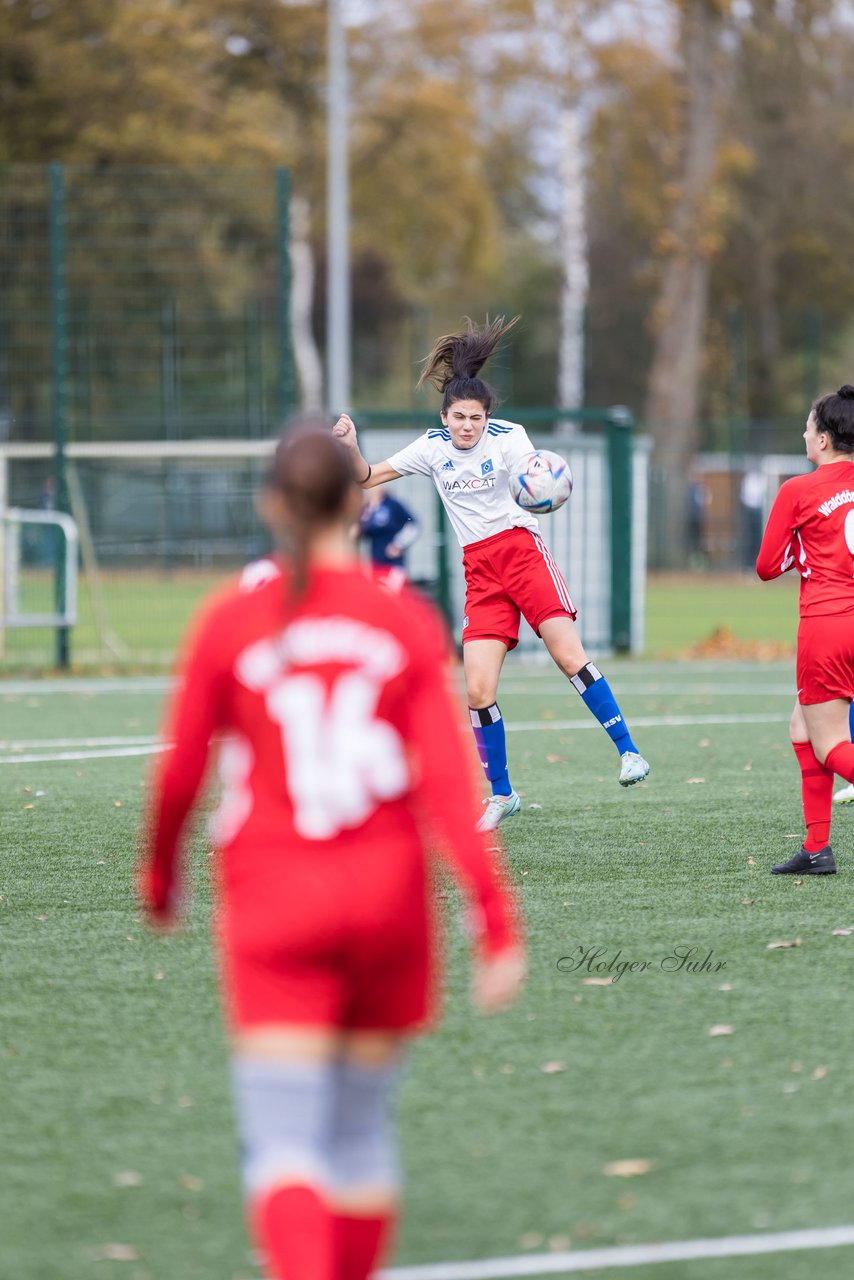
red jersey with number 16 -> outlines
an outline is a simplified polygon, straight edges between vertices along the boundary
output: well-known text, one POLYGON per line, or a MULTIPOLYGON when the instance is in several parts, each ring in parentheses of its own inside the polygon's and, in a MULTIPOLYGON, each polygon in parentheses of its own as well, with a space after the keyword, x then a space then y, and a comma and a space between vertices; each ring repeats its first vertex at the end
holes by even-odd
POLYGON ((181 831, 200 788, 212 736, 221 737, 219 760, 224 793, 212 830, 221 855, 220 882, 229 914, 260 919, 275 912, 288 882, 280 868, 292 858, 316 866, 321 877, 328 849, 359 862, 359 849, 387 850, 390 858, 420 860, 433 837, 479 908, 483 942, 489 951, 499 951, 517 939, 514 909, 485 836, 475 830, 479 812, 473 761, 447 684, 444 637, 435 611, 412 594, 391 595, 358 567, 313 569, 305 594, 295 604, 288 600, 287 571, 269 563, 265 573, 246 571, 240 583, 220 593, 201 612, 192 634, 165 735, 173 745, 158 769, 142 871, 142 895, 151 912, 169 917, 175 896, 181 831))
POLYGON ((793 568, 800 576, 800 618, 854 613, 854 466, 846 460, 821 466, 812 473, 787 480, 781 487, 775 499, 763 537, 756 564, 757 574, 764 580, 772 579, 793 568))

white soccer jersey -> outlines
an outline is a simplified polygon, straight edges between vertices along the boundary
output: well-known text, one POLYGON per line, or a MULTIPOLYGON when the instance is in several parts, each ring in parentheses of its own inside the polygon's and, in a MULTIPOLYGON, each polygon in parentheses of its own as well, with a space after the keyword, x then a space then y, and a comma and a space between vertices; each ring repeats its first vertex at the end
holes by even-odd
POLYGON ((401 475, 422 474, 432 477, 459 541, 463 547, 514 527, 523 527, 538 531, 537 519, 514 502, 509 489, 509 476, 526 456, 535 451, 524 427, 519 424, 501 420, 489 420, 480 440, 470 448, 460 449, 453 444, 450 431, 443 427, 431 429, 388 459, 388 464, 401 475))

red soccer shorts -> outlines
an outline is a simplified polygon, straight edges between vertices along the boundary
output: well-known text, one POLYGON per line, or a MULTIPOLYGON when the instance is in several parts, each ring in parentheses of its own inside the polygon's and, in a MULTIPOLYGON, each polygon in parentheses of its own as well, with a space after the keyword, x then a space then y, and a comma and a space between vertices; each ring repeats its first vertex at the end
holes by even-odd
POLYGON ((540 624, 550 617, 563 616, 574 620, 577 614, 561 571, 539 534, 525 528, 515 527, 465 547, 463 557, 466 585, 466 616, 463 623, 463 642, 489 638, 502 640, 510 651, 518 644, 520 614, 538 635, 540 624))
POLYGON ((818 616, 801 619, 798 631, 796 676, 799 702, 807 705, 821 703, 837 699, 854 699, 854 614, 818 616))
POLYGON ((432 1011, 434 951, 432 922, 423 854, 405 841, 386 846, 330 844, 306 851, 269 850, 270 877, 263 884, 255 874, 226 890, 219 932, 226 1004, 232 1025, 241 1028, 266 1024, 286 1024, 354 1029, 406 1030, 423 1025, 432 1011))

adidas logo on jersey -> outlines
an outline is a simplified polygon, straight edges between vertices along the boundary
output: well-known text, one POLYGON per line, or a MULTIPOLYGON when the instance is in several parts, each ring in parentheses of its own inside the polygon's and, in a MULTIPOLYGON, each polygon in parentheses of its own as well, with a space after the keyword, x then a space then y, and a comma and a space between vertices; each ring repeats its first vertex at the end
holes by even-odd
POLYGON ((455 470, 453 459, 449 459, 449 460, 445 462, 441 469, 443 471, 455 470))

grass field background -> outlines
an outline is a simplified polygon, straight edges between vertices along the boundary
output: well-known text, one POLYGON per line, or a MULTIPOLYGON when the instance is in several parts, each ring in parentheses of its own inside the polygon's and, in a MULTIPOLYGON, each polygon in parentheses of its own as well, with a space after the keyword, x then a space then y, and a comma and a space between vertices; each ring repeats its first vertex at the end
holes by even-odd
MULTIPOLYGON (((645 655, 651 658, 683 656, 710 640, 712 655, 738 652, 738 642, 784 648, 794 646, 797 618, 797 582, 787 579, 761 585, 751 574, 652 574, 647 582, 645 655)), ((193 607, 214 587, 224 580, 224 572, 179 570, 172 573, 144 572, 102 574, 99 602, 94 599, 85 579, 80 583, 79 622, 72 635, 72 652, 75 667, 154 669, 168 667, 193 607), (103 624, 119 643, 115 653, 103 644, 103 624)), ((6 632, 0 660, 0 671, 19 669, 37 670, 53 663, 54 633, 46 628, 20 628, 6 632)), ((27 570, 22 577, 21 607, 27 611, 49 611, 52 607, 52 582, 46 570, 27 570)))
MULTIPOLYGON (((464 951, 450 910, 447 1008, 443 1026, 412 1050, 400 1110, 408 1195, 397 1261, 426 1262, 850 1223, 850 1082, 854 1035, 849 1011, 853 937, 833 934, 854 924, 848 882, 854 862, 854 813, 838 813, 833 837, 841 874, 835 878, 771 879, 768 866, 798 848, 801 826, 797 769, 785 736, 792 695, 792 663, 612 661, 604 665, 653 770, 649 783, 626 792, 617 787, 617 755, 555 670, 509 659, 502 693, 514 780, 524 795, 524 813, 506 826, 506 845, 529 936, 532 973, 520 1005, 496 1020, 471 1016, 464 951), (587 984, 594 972, 560 972, 557 961, 583 947, 652 966, 607 986, 587 984), (682 945, 726 964, 718 973, 663 972, 660 963, 682 945), (605 1166, 621 1160, 646 1160, 650 1171, 627 1179, 608 1175, 605 1166)), ((9 763, 17 755, 61 752, 56 740, 147 736, 156 730, 162 697, 160 683, 62 686, 10 681, 0 687, 2 717, 0 907, 3 937, 0 1140, 4 1154, 0 1275, 15 1280, 251 1280, 255 1275, 242 1221, 226 1061, 208 932, 208 855, 201 832, 193 842, 194 901, 186 931, 176 938, 150 938, 138 919, 131 882, 147 761, 141 758, 9 763)), ((854 1248, 824 1252, 659 1265, 608 1274, 667 1280, 790 1280, 854 1273, 854 1248)), ((702 638, 739 596, 734 582, 718 598, 650 593, 650 634, 702 638)), ((751 586, 748 629, 761 601, 768 630, 775 615, 793 630, 794 596, 751 586)))

